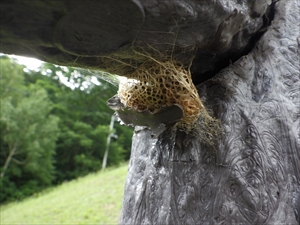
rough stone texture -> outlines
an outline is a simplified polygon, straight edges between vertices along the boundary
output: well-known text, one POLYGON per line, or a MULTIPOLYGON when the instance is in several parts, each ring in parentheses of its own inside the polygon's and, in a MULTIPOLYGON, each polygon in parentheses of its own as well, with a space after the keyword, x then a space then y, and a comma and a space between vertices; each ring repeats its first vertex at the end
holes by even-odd
MULTIPOLYGON (((172 57, 184 62, 188 66, 193 56, 192 72, 194 81, 198 83, 214 75, 216 71, 228 65, 230 61, 234 61, 251 48, 254 41, 265 27, 270 16, 267 12, 272 0, 259 1, 261 0, 234 1, 220 0, 216 1, 176 0, 169 1, 161 0, 103 0, 99 1, 67 0, 2 0, 0 4, 1 27, 0 32, 0 51, 4 53, 32 56, 55 64, 97 69, 104 69, 108 71, 116 72, 115 62, 110 62, 109 67, 103 60, 103 56, 111 55, 132 64, 141 63, 146 59, 137 57, 131 52, 132 46, 137 47, 139 51, 149 51, 158 58, 162 52, 164 56, 172 57)), ((124 73, 124 68, 116 71, 120 74, 124 73)))
POLYGON ((148 128, 137 127, 134 134, 131 158, 127 180, 120 224, 279 224, 298 224, 300 208, 300 96, 299 29, 300 25, 299 0, 277 1, 274 21, 252 51, 222 71, 214 78, 198 86, 200 95, 205 101, 205 105, 213 110, 215 116, 221 119, 225 132, 224 136, 220 138, 215 148, 203 145, 197 137, 189 136, 170 129, 165 131, 158 138, 151 136, 151 132, 148 128))
POLYGON ((146 127, 136 127, 133 139, 132 154, 125 189, 125 194, 120 224, 300 224, 300 108, 299 95, 300 83, 299 52, 300 40, 299 23, 300 19, 299 12, 300 8, 298 0, 281 0, 271 5, 271 1, 238 0, 232 1, 198 1, 194 0, 168 1, 145 0, 103 1, 12 0, 0 2, 1 11, 0 52, 32 56, 57 64, 89 68, 104 68, 102 56, 117 55, 122 59, 141 60, 127 54, 132 45, 145 48, 148 44, 155 47, 154 52, 162 52, 183 61, 195 55, 191 68, 194 82, 198 83, 214 75, 219 70, 227 66, 230 60, 234 62, 212 79, 198 86, 199 92, 205 105, 221 120, 224 127, 224 134, 213 147, 204 145, 199 138, 169 128, 157 137, 146 127), (261 38, 256 42, 274 15, 274 19, 261 38))

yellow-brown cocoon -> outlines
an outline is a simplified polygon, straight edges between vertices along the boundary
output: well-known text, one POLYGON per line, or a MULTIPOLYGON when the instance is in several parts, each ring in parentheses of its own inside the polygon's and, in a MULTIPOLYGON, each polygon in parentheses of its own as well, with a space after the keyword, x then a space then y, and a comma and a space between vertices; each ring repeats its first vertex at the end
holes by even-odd
POLYGON ((126 79, 120 82, 118 95, 122 103, 126 106, 140 112, 147 110, 153 113, 158 112, 161 108, 175 104, 181 105, 185 116, 175 125, 180 129, 188 133, 195 127, 201 112, 205 109, 199 97, 197 90, 192 81, 190 72, 184 68, 181 64, 171 61, 159 62, 150 58, 148 61, 144 63, 131 74, 128 74, 126 79))

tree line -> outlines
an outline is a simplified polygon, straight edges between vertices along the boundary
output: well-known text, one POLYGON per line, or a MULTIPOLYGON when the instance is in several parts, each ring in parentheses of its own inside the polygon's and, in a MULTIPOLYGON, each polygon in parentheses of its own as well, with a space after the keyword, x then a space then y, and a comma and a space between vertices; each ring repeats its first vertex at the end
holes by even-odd
MULTIPOLYGON (((81 75, 76 68, 61 67, 47 63, 42 64, 38 72, 30 70, 5 56, 0 56, 1 66, 0 71, 1 87, 0 94, 1 104, 0 127, 1 136, 0 141, 0 156, 1 174, 0 187, 1 191, 0 202, 10 201, 23 198, 50 186, 85 175, 91 172, 101 169, 103 159, 106 146, 106 141, 109 134, 109 126, 113 112, 106 104, 106 100, 116 94, 116 87, 102 80, 98 80, 97 85, 91 81, 92 75, 81 75), (63 79, 73 84, 69 87, 63 83, 63 79)), ((132 128, 115 123, 113 139, 109 147, 108 165, 116 165, 129 159, 131 146, 132 128)))

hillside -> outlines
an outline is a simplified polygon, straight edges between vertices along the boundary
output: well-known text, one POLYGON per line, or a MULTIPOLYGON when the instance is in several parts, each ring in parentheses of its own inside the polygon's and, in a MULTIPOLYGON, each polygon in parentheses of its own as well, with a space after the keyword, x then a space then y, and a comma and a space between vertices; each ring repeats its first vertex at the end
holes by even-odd
POLYGON ((103 172, 94 173, 70 182, 65 183, 55 188, 50 189, 40 194, 20 202, 16 202, 1 206, 0 224, 4 225, 21 224, 52 224, 117 224, 122 204, 123 192, 127 169, 127 165, 122 165, 121 167, 109 169, 103 172))

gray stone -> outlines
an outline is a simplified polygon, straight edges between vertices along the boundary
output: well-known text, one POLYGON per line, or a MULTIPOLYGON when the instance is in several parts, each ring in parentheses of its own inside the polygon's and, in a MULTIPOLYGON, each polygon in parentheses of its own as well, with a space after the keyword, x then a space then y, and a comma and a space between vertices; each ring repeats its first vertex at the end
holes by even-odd
POLYGON ((275 17, 267 31, 255 46, 251 52, 223 70, 212 79, 197 86, 207 108, 213 111, 215 117, 221 119, 225 133, 218 141, 215 147, 204 145, 196 136, 188 135, 172 129, 167 130, 158 137, 151 136, 151 130, 137 128, 134 134, 131 157, 120 224, 273 224, 298 224, 300 209, 300 111, 300 87, 299 38, 300 17, 299 13, 299 1, 278 1, 275 6, 275 17))
POLYGON ((170 1, 160 0, 107 0, 82 2, 82 0, 10 0, 0 2, 1 27, 0 34, 0 51, 9 54, 16 54, 36 57, 42 60, 56 64, 93 69, 100 69, 112 72, 116 72, 120 75, 125 74, 131 67, 119 69, 118 62, 110 61, 108 65, 106 56, 111 56, 131 64, 140 64, 146 59, 138 56, 131 50, 146 51, 157 58, 167 56, 184 62, 186 66, 190 65, 194 81, 198 83, 215 75, 217 71, 229 65, 230 61, 234 61, 251 49, 253 44, 265 29, 270 18, 271 0, 267 0, 262 3, 260 0, 234 1, 229 2, 224 0, 217 1, 175 0, 170 1))

